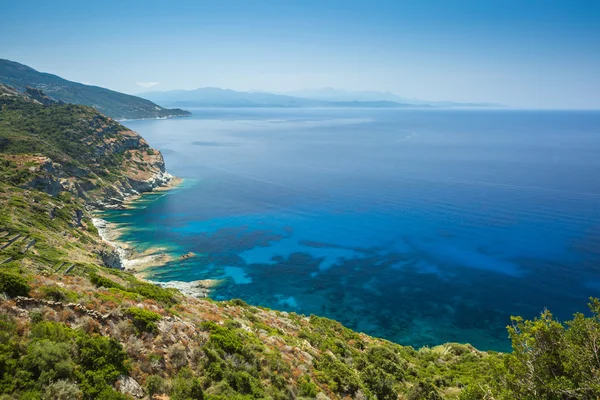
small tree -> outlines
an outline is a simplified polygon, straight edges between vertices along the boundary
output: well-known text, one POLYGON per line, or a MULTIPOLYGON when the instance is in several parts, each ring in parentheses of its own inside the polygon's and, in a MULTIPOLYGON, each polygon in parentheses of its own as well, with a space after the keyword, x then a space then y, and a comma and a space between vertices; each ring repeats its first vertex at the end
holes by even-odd
POLYGON ((503 379, 498 391, 507 397, 530 399, 594 399, 600 397, 600 302, 596 299, 591 299, 590 307, 593 317, 586 318, 583 314, 575 314, 574 319, 565 323, 567 327, 555 319, 548 309, 533 321, 526 321, 519 317, 512 317, 513 324, 507 328, 512 344, 513 352, 505 356, 503 364, 499 368, 503 379))

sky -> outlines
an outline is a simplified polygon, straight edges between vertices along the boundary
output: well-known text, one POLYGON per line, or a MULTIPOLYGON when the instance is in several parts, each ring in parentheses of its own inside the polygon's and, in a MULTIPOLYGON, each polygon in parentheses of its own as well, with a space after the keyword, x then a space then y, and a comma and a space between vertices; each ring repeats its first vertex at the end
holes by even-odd
POLYGON ((193 89, 208 86, 235 89, 279 92, 327 87, 361 90, 391 91, 404 97, 467 102, 491 102, 525 108, 600 108, 600 0, 398 0, 392 1, 332 0, 162 1, 106 0, 101 2, 4 0, 0 4, 0 56, 67 79, 133 94, 151 90, 193 89))

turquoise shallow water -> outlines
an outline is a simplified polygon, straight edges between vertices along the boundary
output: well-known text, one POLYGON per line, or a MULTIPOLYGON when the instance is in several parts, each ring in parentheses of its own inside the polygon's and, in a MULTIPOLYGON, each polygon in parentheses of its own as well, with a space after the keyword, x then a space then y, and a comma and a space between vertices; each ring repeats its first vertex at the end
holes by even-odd
POLYGON ((167 246, 176 256, 191 251, 199 256, 151 270, 153 280, 225 279, 212 295, 217 299, 241 298, 252 304, 334 318, 357 330, 415 347, 451 341, 470 342, 482 349, 506 350, 509 345, 505 328, 511 315, 535 316, 546 306, 562 319, 585 309, 588 296, 600 296, 600 112, 420 110, 197 109, 192 118, 154 121, 130 121, 126 123, 163 151, 170 172, 187 180, 183 186, 173 191, 145 196, 131 211, 107 213, 106 218, 128 228, 123 238, 141 250, 154 246, 167 246))

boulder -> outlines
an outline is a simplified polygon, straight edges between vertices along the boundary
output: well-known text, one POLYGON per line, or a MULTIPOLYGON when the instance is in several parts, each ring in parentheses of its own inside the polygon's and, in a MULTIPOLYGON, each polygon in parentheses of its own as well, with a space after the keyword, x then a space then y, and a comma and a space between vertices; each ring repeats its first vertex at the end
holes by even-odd
POLYGON ((144 398, 144 391, 142 387, 136 380, 131 377, 124 375, 120 375, 117 380, 115 385, 118 391, 124 394, 129 395, 135 398, 144 398))

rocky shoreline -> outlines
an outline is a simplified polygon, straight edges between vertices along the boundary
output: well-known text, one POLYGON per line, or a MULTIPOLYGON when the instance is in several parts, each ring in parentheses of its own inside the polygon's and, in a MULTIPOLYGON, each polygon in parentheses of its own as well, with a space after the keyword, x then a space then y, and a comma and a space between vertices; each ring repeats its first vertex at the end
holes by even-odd
POLYGON ((108 209, 126 209, 128 204, 138 199, 145 193, 168 190, 173 188, 182 183, 182 179, 173 176, 167 172, 161 169, 148 179, 144 180, 128 179, 127 185, 123 185, 119 188, 113 186, 111 191, 107 192, 104 198, 88 202, 87 207, 91 212, 108 209))
MULTIPOLYGON (((203 280, 187 282, 179 281, 160 282, 148 280, 145 270, 149 268, 162 266, 177 259, 169 255, 164 248, 151 248, 141 253, 136 252, 126 242, 118 240, 121 235, 120 230, 117 226, 99 217, 97 213, 103 209, 114 209, 125 210, 145 193, 170 190, 181 184, 183 180, 164 173, 170 177, 166 181, 162 179, 164 175, 153 181, 159 183, 142 193, 133 193, 117 204, 112 204, 90 210, 95 215, 92 219, 92 223, 97 229, 102 240, 114 249, 113 253, 109 256, 103 255, 104 262, 108 267, 121 269, 131 273, 138 278, 165 288, 176 288, 185 295, 193 297, 204 298, 208 297, 211 288, 219 284, 219 280, 203 280)), ((193 257, 193 253, 188 253, 178 258, 182 260, 193 257)))

